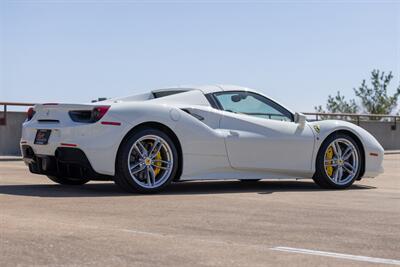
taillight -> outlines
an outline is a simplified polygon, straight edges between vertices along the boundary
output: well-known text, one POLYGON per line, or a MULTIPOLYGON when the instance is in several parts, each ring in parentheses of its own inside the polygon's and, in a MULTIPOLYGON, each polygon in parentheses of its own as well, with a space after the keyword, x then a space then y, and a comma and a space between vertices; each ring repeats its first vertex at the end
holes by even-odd
POLYGON ((27 121, 30 121, 32 119, 36 112, 35 111, 33 107, 30 107, 27 112, 27 121))
POLYGON ((85 123, 93 123, 99 121, 107 112, 109 110, 110 106, 97 106, 91 110, 83 110, 69 111, 69 115, 72 120, 76 122, 85 123))
POLYGON ((100 120, 106 113, 109 110, 110 106, 97 106, 99 107, 95 107, 92 112, 92 118, 94 122, 96 122, 100 120))

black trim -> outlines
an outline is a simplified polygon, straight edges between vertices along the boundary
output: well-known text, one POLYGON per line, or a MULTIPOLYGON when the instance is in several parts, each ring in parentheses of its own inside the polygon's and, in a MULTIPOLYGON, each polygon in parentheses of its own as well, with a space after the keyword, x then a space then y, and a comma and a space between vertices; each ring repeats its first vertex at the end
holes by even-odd
POLYGON ((219 102, 212 93, 208 93, 210 94, 205 94, 206 99, 207 99, 211 106, 212 107, 216 109, 223 110, 222 107, 219 102))
POLYGON ((37 174, 73 178, 78 178, 94 180, 113 180, 112 176, 105 175, 95 172, 84 152, 78 148, 72 148, 60 147, 56 149, 54 156, 42 155, 35 154, 31 147, 27 145, 22 145, 22 151, 23 159, 29 167, 30 172, 37 174))
POLYGON ((293 123, 294 121, 294 114, 293 114, 288 110, 274 101, 260 94, 254 92, 244 91, 236 90, 238 91, 233 90, 235 91, 224 91, 212 93, 212 96, 214 100, 217 104, 217 109, 224 110, 221 104, 217 98, 216 96, 219 95, 227 94, 232 93, 244 93, 250 95, 255 95, 261 101, 269 105, 280 112, 285 116, 291 120, 293 123))
POLYGON ((160 98, 168 96, 177 94, 186 92, 189 90, 167 90, 165 91, 160 91, 152 92, 154 98, 160 98))
POLYGON ((201 121, 205 120, 203 119, 205 118, 200 115, 195 113, 190 112, 188 109, 180 109, 183 111, 194 117, 199 120, 201 121))
POLYGON ((37 120, 39 123, 60 123, 60 121, 55 119, 41 119, 37 120))

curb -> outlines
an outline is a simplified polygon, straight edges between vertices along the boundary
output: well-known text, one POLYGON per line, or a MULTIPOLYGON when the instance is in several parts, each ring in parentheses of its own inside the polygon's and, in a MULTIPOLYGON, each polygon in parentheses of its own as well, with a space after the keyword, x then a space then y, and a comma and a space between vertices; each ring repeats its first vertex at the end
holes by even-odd
POLYGON ((0 162, 7 161, 21 161, 23 160, 22 157, 16 156, 0 156, 0 162))
POLYGON ((384 154, 387 155, 400 154, 400 150, 387 150, 389 151, 384 151, 384 154))

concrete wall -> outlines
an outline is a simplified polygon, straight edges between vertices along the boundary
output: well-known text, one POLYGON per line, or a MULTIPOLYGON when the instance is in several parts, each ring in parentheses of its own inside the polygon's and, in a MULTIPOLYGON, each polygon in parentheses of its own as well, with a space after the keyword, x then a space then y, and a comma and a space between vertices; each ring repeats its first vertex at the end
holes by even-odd
MULTIPOLYGON (((7 125, 0 125, 0 155, 20 155, 19 143, 21 136, 21 127, 23 122, 26 118, 26 112, 7 112, 7 125)), ((3 112, 0 112, 0 117, 3 118, 3 112)))
POLYGON ((369 121, 361 121, 359 125, 369 132, 378 140, 385 150, 396 150, 400 149, 400 123, 398 122, 395 130, 392 130, 392 126, 394 125, 394 122, 389 122, 369 121))
MULTIPOLYGON (((7 125, 0 125, 0 155, 20 155, 19 144, 20 139, 21 135, 21 123, 25 120, 26 116, 26 112, 7 112, 7 125)), ((396 130, 391 129, 393 122, 361 121, 360 126, 364 128, 377 138, 377 139, 382 145, 386 150, 400 149, 400 126, 398 123, 396 130)), ((4 116, 0 111, 0 117, 4 116)))

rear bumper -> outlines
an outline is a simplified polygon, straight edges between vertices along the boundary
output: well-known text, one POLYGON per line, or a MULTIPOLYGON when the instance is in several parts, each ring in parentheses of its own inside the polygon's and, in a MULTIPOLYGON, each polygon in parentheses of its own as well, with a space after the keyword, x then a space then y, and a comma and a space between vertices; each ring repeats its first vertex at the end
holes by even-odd
MULTIPOLYGON (((121 141, 125 135, 130 129, 130 125, 122 122, 120 125, 105 125, 100 122, 88 124, 76 123, 43 123, 34 120, 23 123, 22 132, 20 145, 22 150, 25 145, 30 146, 36 155, 56 156, 56 151, 60 148, 74 148, 83 151, 92 168, 98 173, 111 176, 115 175, 115 161, 118 149, 121 141), (35 144, 35 137, 39 129, 51 131, 47 144, 43 145, 35 144)), ((110 121, 119 121, 109 116, 108 116, 110 121)))
POLYGON ((35 154, 32 148, 28 145, 22 145, 21 148, 24 162, 29 166, 30 172, 37 174, 55 176, 61 176, 73 178, 78 178, 94 180, 113 180, 112 176, 100 174, 93 169, 87 157, 83 151, 77 148, 58 147, 53 155, 55 156, 35 154))

